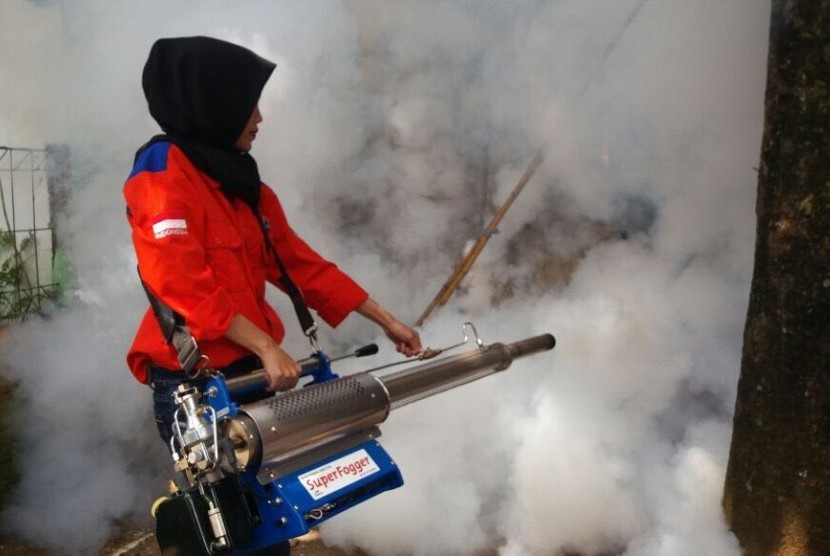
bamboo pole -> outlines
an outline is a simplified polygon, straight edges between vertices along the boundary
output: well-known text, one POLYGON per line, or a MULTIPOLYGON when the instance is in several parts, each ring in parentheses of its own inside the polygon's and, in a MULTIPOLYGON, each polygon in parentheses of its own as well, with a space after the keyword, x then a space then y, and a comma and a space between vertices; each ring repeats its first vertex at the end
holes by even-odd
POLYGON ((533 158, 511 193, 494 215, 487 227, 478 237, 474 245, 458 264, 449 278, 424 312, 416 322, 416 326, 421 326, 435 309, 447 303, 471 268, 489 240, 491 236, 495 233, 500 222, 515 200, 543 162, 544 158, 540 150, 533 158))

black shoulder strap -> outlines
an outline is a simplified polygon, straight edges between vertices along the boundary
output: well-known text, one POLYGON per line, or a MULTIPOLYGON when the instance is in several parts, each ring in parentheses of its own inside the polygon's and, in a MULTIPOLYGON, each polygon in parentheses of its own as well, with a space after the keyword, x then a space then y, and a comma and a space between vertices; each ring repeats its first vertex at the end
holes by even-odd
POLYGON ((199 363, 206 359, 202 355, 194 338, 185 324, 184 318, 156 297, 150 290, 141 276, 140 270, 137 266, 140 281, 161 329, 165 342, 174 347, 177 353, 177 358, 184 372, 189 376, 193 376, 199 372, 199 363))
POLYGON ((285 289, 291 300, 302 329, 304 335, 309 338, 315 350, 318 349, 316 332, 318 328, 317 324, 304 300, 301 292, 291 278, 275 247, 272 242, 265 221, 261 216, 257 208, 251 208, 260 226, 266 245, 271 253, 280 271, 280 275, 279 282, 285 289))

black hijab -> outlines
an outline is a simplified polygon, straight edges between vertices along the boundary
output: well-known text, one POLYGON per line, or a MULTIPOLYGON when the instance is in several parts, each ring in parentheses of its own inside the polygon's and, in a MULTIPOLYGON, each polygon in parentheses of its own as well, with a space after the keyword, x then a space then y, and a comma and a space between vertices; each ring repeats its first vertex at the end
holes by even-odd
POLYGON ((213 38, 197 36, 159 39, 153 45, 143 71, 142 83, 150 114, 166 133, 150 140, 139 152, 154 142, 170 141, 180 147, 195 166, 219 182, 221 191, 230 199, 241 199, 255 209, 258 203, 261 182, 255 160, 247 153, 240 152, 234 145, 250 118, 265 85, 275 67, 273 63, 240 46, 213 38))

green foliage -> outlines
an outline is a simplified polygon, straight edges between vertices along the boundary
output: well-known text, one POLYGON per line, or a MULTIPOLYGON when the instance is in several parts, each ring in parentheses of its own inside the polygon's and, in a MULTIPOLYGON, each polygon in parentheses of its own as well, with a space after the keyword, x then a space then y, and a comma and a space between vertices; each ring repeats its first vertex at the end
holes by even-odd
POLYGON ((26 269, 27 265, 34 255, 33 251, 36 245, 33 232, 23 239, 20 245, 16 245, 14 232, 0 232, 0 322, 5 322, 22 318, 27 314, 40 308, 44 300, 53 299, 58 295, 55 286, 42 286, 33 284, 26 269))

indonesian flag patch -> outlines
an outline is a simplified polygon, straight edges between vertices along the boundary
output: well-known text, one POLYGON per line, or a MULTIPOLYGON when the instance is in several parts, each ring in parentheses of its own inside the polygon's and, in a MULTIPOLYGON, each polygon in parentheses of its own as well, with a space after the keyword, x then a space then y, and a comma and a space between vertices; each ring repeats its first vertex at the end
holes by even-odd
POLYGON ((156 216, 153 220, 152 229, 156 239, 160 239, 172 235, 185 235, 188 233, 187 228, 187 224, 183 213, 167 211, 156 216))

